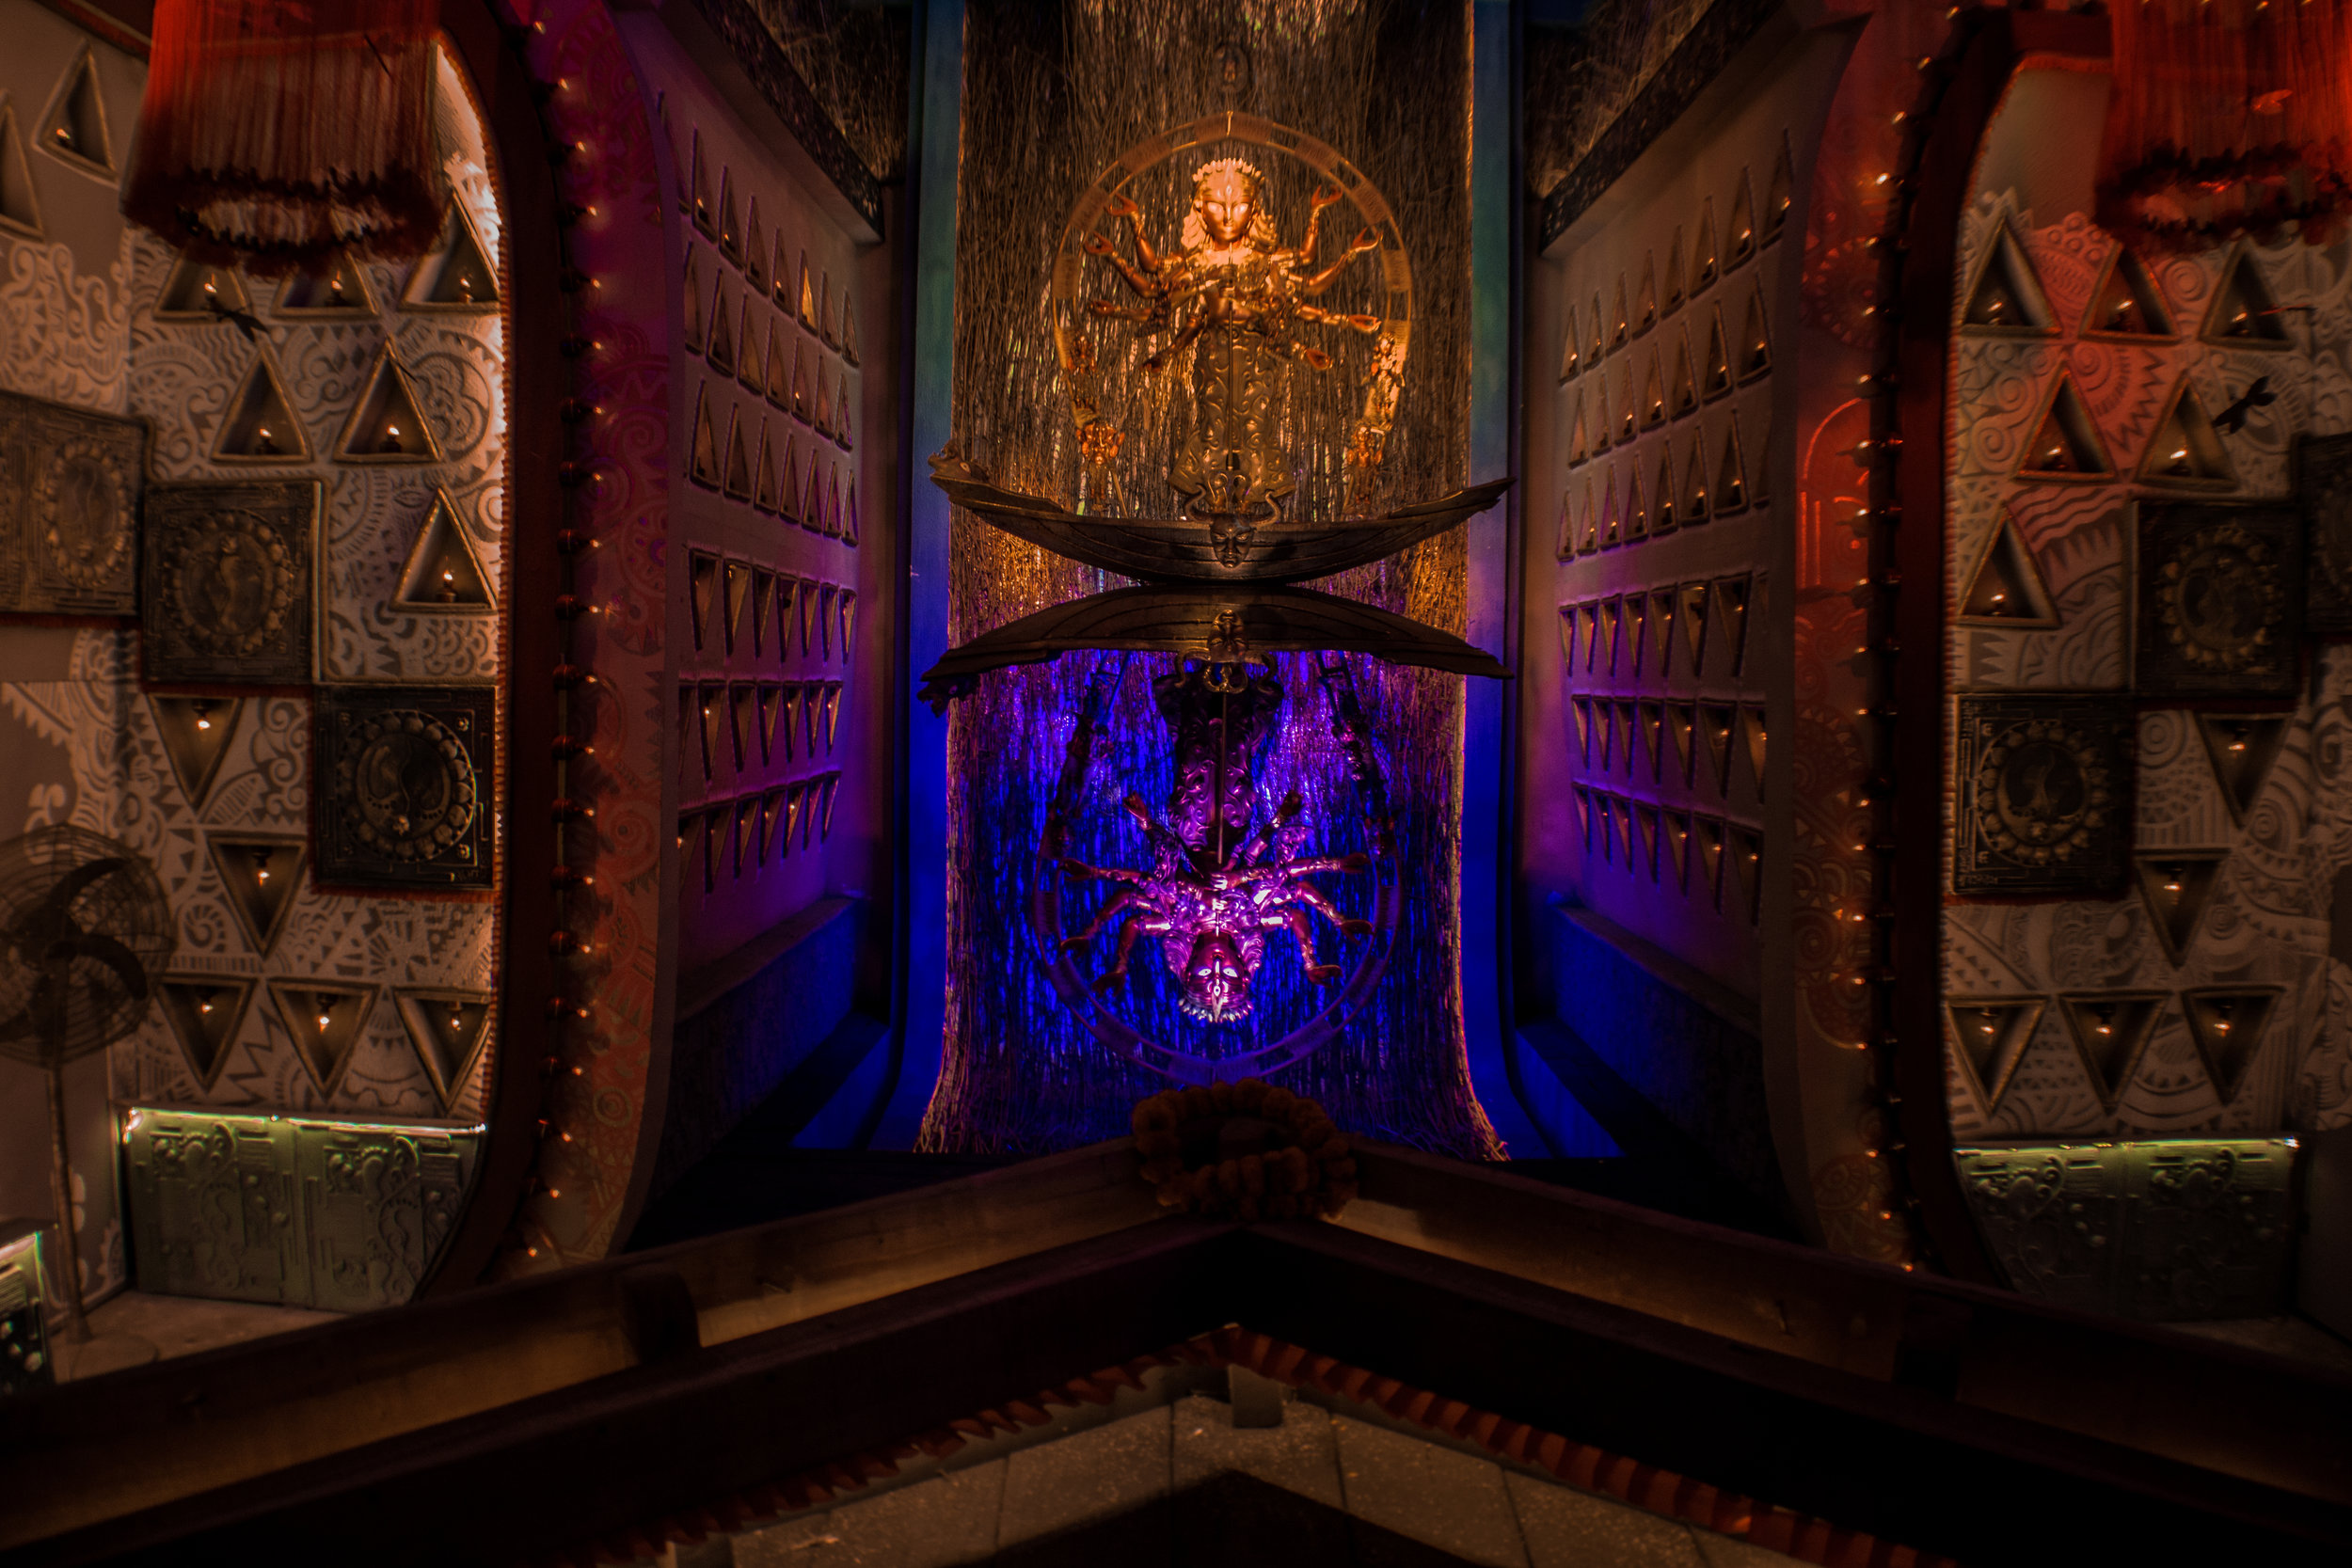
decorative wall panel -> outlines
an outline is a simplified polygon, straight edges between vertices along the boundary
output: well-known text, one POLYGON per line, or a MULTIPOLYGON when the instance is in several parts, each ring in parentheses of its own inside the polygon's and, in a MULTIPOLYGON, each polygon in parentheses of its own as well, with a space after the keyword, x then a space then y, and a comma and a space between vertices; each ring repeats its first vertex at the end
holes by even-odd
POLYGON ((2283 1299, 2295 1236, 2291 1183, 2296 1148, 2292 1139, 2247 1140, 2015 1144, 1959 1147, 1953 1152, 1963 1192, 1993 1253, 2015 1287, 2025 1293, 2086 1311, 2154 1321, 2269 1317, 2283 1299))
POLYGON ((2131 255, 2071 205, 2089 190, 2090 144, 2056 135, 2073 77, 2025 74, 1988 132, 1981 168, 2034 171, 1978 191, 1960 226, 1963 275, 1999 254, 2018 293, 2045 302, 2047 324, 2031 336, 1984 330, 1955 297, 1946 557, 1953 614, 1945 652, 1957 775, 1943 948, 1947 1101, 1966 1196, 1995 1260, 2019 1289, 2091 1308, 2155 1319, 2260 1315, 2280 1309, 2291 1231, 2292 1132, 2352 1120, 2352 990, 2334 886, 2352 861, 2352 795, 2345 773, 2344 650, 2316 639, 2344 614, 2334 557, 2352 309, 2342 255, 2291 242, 2159 257, 2131 255), (1965 772, 1983 713, 2092 709, 2131 716, 2133 796, 2120 849, 2125 874, 2079 884, 1987 878, 1965 772))
POLYGON ((144 423, 0 392, 0 610, 72 614, 123 615, 135 611, 135 557, 148 434, 144 423))
POLYGON ((470 1182, 484 1131, 479 1125, 373 1123, 134 1107, 124 1114, 123 1151, 134 1258, 143 1290, 355 1312, 408 1301, 449 1238, 470 1182))
MULTIPOLYGON (((402 992, 496 992, 495 856, 473 863, 493 873, 381 897, 329 890, 312 847, 316 684, 465 684, 479 749, 478 832, 499 817, 497 680, 503 656, 505 407, 502 213, 469 87, 443 61, 436 132, 457 202, 451 240, 414 269, 374 264, 266 286, 224 269, 191 267, 120 224, 112 175, 91 161, 34 155, 41 234, 0 225, 0 387, 78 408, 146 441, 137 626, 0 626, 0 796, 21 804, 0 836, 56 820, 84 825, 130 844, 154 864, 179 921, 179 951, 143 1025, 70 1085, 75 1172, 92 1290, 121 1270, 111 1102, 213 1106, 273 1115, 337 1109, 400 1117, 479 1118, 493 1043, 453 1062, 414 1040, 392 999, 402 992), (462 613, 403 573, 448 570, 439 586, 484 602, 462 613)), ((87 58, 119 144, 135 122, 143 70, 37 5, 0 0, 0 94, 46 102, 24 78, 87 58)), ((415 1257, 311 1295, 339 1306, 402 1299, 430 1252, 415 1257)), ((40 1093, 0 1092, 0 1146, 45 1148, 40 1093)), ((46 1182, 19 1197, 17 1166, 0 1160, 0 1212, 47 1212, 46 1182)))

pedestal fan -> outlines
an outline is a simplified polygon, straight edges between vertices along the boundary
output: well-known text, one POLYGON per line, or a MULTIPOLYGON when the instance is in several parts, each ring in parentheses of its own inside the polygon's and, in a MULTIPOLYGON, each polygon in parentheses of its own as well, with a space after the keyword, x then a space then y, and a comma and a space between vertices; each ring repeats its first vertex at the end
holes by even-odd
POLYGON ((0 1054, 45 1069, 53 1146, 53 1183, 71 1341, 81 1375, 95 1371, 94 1359, 125 1365, 152 1355, 152 1346, 120 1345, 125 1354, 91 1357, 72 1210, 63 1080, 64 1065, 102 1050, 140 1024, 151 1001, 150 976, 167 962, 177 945, 174 923, 163 890, 149 862, 122 844, 80 828, 61 825, 42 828, 0 845, 0 1054))

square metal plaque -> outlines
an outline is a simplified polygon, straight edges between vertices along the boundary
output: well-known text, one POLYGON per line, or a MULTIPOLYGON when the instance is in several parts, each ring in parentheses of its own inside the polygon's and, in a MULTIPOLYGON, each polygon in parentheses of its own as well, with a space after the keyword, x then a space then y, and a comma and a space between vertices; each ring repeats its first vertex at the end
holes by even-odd
POLYGON ((2304 615, 2302 516, 2293 506, 2141 502, 2137 507, 2138 603, 2135 683, 2137 696, 2160 700, 2217 697, 2292 699, 2297 689, 2304 615))
POLYGON ((1955 893, 2103 895, 2120 893, 2125 884, 2131 843, 2136 758, 2136 724, 2127 697, 2074 694, 1960 696, 1954 774, 1956 825, 1952 880, 1955 893))
POLYGON ((492 887, 495 696, 491 688, 371 687, 322 686, 316 696, 314 784, 319 881, 345 888, 476 890, 492 887))
POLYGON ((149 433, 146 423, 11 394, 0 394, 0 612, 127 615, 136 613, 138 525, 149 433))
POLYGON ((150 682, 272 686, 306 685, 311 680, 317 545, 322 492, 318 482, 308 479, 280 482, 157 483, 148 491, 142 556, 141 646, 143 673, 150 682))

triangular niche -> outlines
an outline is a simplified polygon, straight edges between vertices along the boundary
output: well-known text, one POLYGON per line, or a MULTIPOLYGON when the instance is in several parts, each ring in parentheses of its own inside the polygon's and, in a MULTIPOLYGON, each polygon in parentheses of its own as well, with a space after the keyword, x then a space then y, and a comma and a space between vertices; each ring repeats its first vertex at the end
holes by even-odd
POLYGON ((255 955, 266 958, 281 933, 300 886, 308 860, 308 842, 298 837, 215 834, 206 836, 207 853, 225 891, 227 903, 255 955))
POLYGON ((731 560, 724 562, 722 569, 722 588, 723 613, 723 645, 728 654, 734 652, 743 628, 743 612, 750 595, 752 573, 748 564, 731 560))
POLYGON ((1646 614, 1645 595, 1636 593, 1627 596, 1623 603, 1623 613, 1627 626, 1627 641, 1630 674, 1638 680, 1643 673, 1643 665, 1647 645, 1644 633, 1646 614))
POLYGON ((2265 1028, 2281 994, 2276 988, 2215 988, 2185 990, 2180 996, 2192 1040, 2222 1105, 2233 1102, 2244 1082, 2247 1069, 2260 1051, 2265 1028))
POLYGON ((252 979, 228 976, 166 976, 159 978, 155 988, 166 1016, 194 1078, 207 1093, 215 1087, 257 986, 252 979))
POLYGON ((1743 385, 1768 373, 1772 362, 1769 326, 1760 284, 1752 290, 1745 314, 1741 337, 1738 346, 1738 378, 1743 385))
POLYGON ((1639 433, 1638 411, 1635 396, 1632 364, 1630 358, 1618 362, 1616 378, 1617 444, 1627 444, 1635 440, 1639 433))
POLYGON ((709 631, 713 625, 712 611, 717 591, 719 573, 719 563, 716 557, 698 551, 689 553, 689 587, 690 629, 694 647, 699 652, 706 647, 709 631))
POLYGON ((712 426, 707 385, 698 390, 688 477, 695 483, 714 490, 720 487, 721 476, 716 435, 712 426))
POLYGON ((2283 745, 2291 719, 2285 715, 2267 716, 2200 713, 2195 717, 2216 780, 2235 825, 2242 826, 2283 745))
POLYGON ((743 450, 743 416, 730 411, 727 415, 727 481, 720 487, 739 500, 751 500, 751 458, 743 450))
POLYGON ((2085 1071, 2105 1107, 2111 1111, 2129 1084, 2167 997, 2158 991, 2060 996, 2059 1005, 2085 1071))
POLYGON ((437 488, 432 503, 408 550, 392 601, 401 610, 429 613, 489 613, 496 609, 489 579, 447 493, 437 488))
POLYGON ((777 789, 765 792, 760 801, 759 842, 759 863, 763 867, 772 847, 780 860, 788 847, 787 844, 780 840, 777 830, 785 816, 786 790, 777 789))
POLYGON ((1654 641, 1654 675, 1662 678, 1669 673, 1673 645, 1673 624, 1676 613, 1677 596, 1672 589, 1652 590, 1649 595, 1649 621, 1654 641))
POLYGON ((2092 479, 2108 477, 2113 471, 2102 439, 2068 372, 2061 370, 2026 448, 2019 471, 2021 476, 2042 479, 2092 479))
POLYGON ((414 385, 388 340, 379 353, 365 388, 338 444, 337 460, 349 463, 429 463, 440 460, 438 443, 417 401, 414 385))
POLYGON ((2056 331, 2055 316, 2028 257, 2006 217, 1997 224, 1964 296, 1961 325, 1964 333, 2045 335, 2056 331))
POLYGON ((1645 702, 1636 705, 1642 757, 1647 762, 1653 783, 1663 783, 1661 753, 1664 731, 1662 705, 1645 702))
POLYGON ((2250 250, 2241 245, 2224 268, 2223 280, 2200 333, 2206 341, 2235 347, 2286 347, 2291 341, 2282 315, 2250 250))
POLYGON ((1727 646, 1728 673, 1736 677, 1742 673, 1753 576, 1743 576, 1715 582, 1713 593, 1716 612, 1724 626, 1724 639, 1727 646))
POLYGON ((1702 704, 1699 707, 1699 729, 1706 745, 1715 788, 1719 796, 1727 796, 1734 736, 1737 723, 1737 709, 1730 705, 1702 704))
POLYGON ((1590 454, 1590 443, 1583 394, 1580 391, 1576 396, 1571 422, 1567 464, 1572 469, 1587 461, 1590 454))
POLYGON ((1769 245, 1778 238, 1789 215, 1793 200, 1793 169, 1790 145, 1785 130, 1769 185, 1760 223, 1761 244, 1769 245))
POLYGON ((2136 879, 2152 925, 2168 959, 2175 969, 2181 966, 2217 888, 2225 853, 2210 851, 2159 852, 2134 859, 2136 879))
POLYGON ((1686 674, 1694 680, 1703 673, 1710 602, 1709 583, 1702 581, 1683 585, 1678 591, 1678 614, 1688 645, 1689 658, 1686 674))
POLYGON ((1668 811, 1663 815, 1662 831, 1662 843, 1667 854, 1672 881, 1678 892, 1687 891, 1692 831, 1692 821, 1689 812, 1668 811))
POLYGON ((1641 429, 1645 430, 1657 428, 1666 422, 1668 413, 1664 385, 1658 355, 1653 348, 1649 356, 1641 404, 1641 429))
POLYGON ((249 301, 238 272, 183 256, 178 259, 158 298, 154 315, 158 322, 211 322, 219 320, 223 311, 249 311, 249 301))
POLYGON ((693 225, 708 238, 716 238, 716 225, 710 200, 707 167, 700 133, 698 129, 692 134, 691 150, 691 171, 689 191, 690 210, 693 225))
POLYGON ((1672 419, 1679 420, 1696 411, 1699 402, 1696 380, 1693 372, 1687 338, 1682 338, 1676 343, 1674 368, 1669 393, 1669 408, 1672 419))
POLYGON ((495 1000, 491 992, 460 990, 395 988, 392 994, 397 1013, 437 1099, 441 1112, 447 1114, 462 1091, 482 1049, 488 1038, 495 1000))
POLYGON ((688 352, 700 355, 705 347, 704 324, 696 247, 690 241, 683 264, 681 304, 681 339, 688 352))
POLYGON ((1572 303, 1567 308, 1567 316, 1558 376, 1558 380, 1564 383, 1577 375, 1581 368, 1581 356, 1578 337, 1578 325, 1576 309, 1572 303))
POLYGON ((1756 924, 1760 919, 1764 843, 1762 834, 1756 830, 1734 826, 1729 829, 1729 857, 1738 877, 1751 924, 1756 924))
POLYGON ((1629 461, 1627 494, 1624 536, 1628 541, 1645 540, 1650 533, 1650 516, 1640 476, 1637 458, 1629 461))
POLYGON ((803 424, 811 423, 812 417, 812 405, 805 369, 804 345, 797 337, 794 343, 790 401, 790 409, 794 418, 803 424))
POLYGON ((773 302, 789 315, 793 309, 792 286, 793 280, 783 226, 781 222, 777 227, 772 245, 770 269, 770 288, 773 302))
POLYGON ((1694 295, 1705 291, 1716 280, 1719 270, 1719 261, 1712 214, 1711 197, 1703 199, 1702 214, 1693 245, 1690 290, 1694 295))
MULTIPOLYGON (((842 539, 846 546, 855 546, 859 543, 860 531, 856 477, 852 474, 849 482, 843 515, 842 539)), ((845 589, 845 602, 851 596, 845 589)), ((846 634, 845 630, 845 658, 846 655, 846 634)))
POLYGON ((763 513, 772 515, 778 510, 777 473, 772 439, 767 420, 762 418, 758 449, 755 468, 755 484, 752 499, 755 508, 763 513))
POLYGON ((1641 803, 1631 805, 1632 819, 1639 830, 1638 861, 1633 862, 1629 868, 1640 867, 1647 870, 1653 881, 1657 879, 1658 814, 1656 807, 1641 803))
POLYGON ((2157 422, 2137 474, 2144 483, 2178 487, 2228 488, 2237 483, 2233 468, 2218 433, 2184 372, 2157 422))
POLYGON ((1682 230, 1677 226, 1675 230, 1669 250, 1666 271, 1663 313, 1670 315, 1685 302, 1686 294, 1684 284, 1683 242, 1682 230))
POLYGON ((1652 493, 1655 499, 1651 528, 1653 535, 1674 531, 1678 526, 1677 511, 1677 488, 1673 473, 1671 442, 1661 443, 1659 464, 1652 493))
POLYGON ((1708 341, 1703 375, 1699 385, 1702 398, 1710 401, 1725 396, 1733 389, 1734 383, 1727 348, 1728 341, 1719 307, 1709 312, 1708 341))
MULTIPOLYGON (((447 222, 433 250, 427 252, 412 270, 401 301, 405 309, 473 313, 496 311, 500 303, 499 280, 465 202, 453 198, 447 222)), ((690 295, 694 285, 692 252, 689 245, 687 278, 690 295)), ((699 349, 699 333, 693 341, 699 349)))
POLYGON ((799 263, 799 278, 795 312, 802 327, 813 332, 818 329, 816 298, 813 277, 806 251, 801 253, 799 263))
POLYGON ((2009 510, 2003 509, 1996 528, 1961 594, 1957 623, 2047 628, 2060 624, 2039 565, 2009 510))
POLYGON ((1947 1001, 1947 1015, 1958 1048, 1956 1053, 1985 1117, 1996 1113, 2048 1004, 2042 997, 1985 999, 1953 999, 1947 1001))
POLYGON ((853 368, 859 366, 860 358, 855 323, 856 315, 850 293, 845 287, 840 316, 840 338, 839 350, 846 365, 853 368))
POLYGON ((86 44, 72 64, 54 96, 37 139, 46 150, 112 180, 116 171, 108 124, 91 50, 86 44))
POLYGON ((1626 344, 1629 337, 1630 325, 1627 303, 1627 291, 1624 277, 1621 273, 1615 283, 1613 308, 1609 319, 1609 350, 1613 353, 1626 344))
POLYGON ((1743 511, 1749 503, 1749 489, 1746 479, 1736 415, 1726 422, 1723 450, 1717 470, 1712 505, 1717 515, 1743 511))
MULTIPOLYGON (((805 531, 821 533, 825 528, 824 499, 819 464, 812 452, 799 522, 805 531)), ((803 653, 807 641, 803 636, 803 653)), ((804 604, 809 596, 803 594, 804 604)))
POLYGON ((1743 705, 1740 709, 1740 736, 1743 751, 1751 764, 1752 776, 1758 800, 1764 797, 1768 751, 1768 736, 1764 712, 1759 706, 1743 705))
POLYGON ((786 434, 779 443, 784 451, 777 515, 785 520, 801 521, 801 493, 797 457, 787 428, 786 434))
POLYGON ((1683 468, 1683 490, 1678 510, 1683 523, 1689 527, 1705 523, 1711 514, 1702 432, 1693 427, 1683 468))
POLYGON ((2172 336, 2171 317, 2153 278, 2135 252, 2119 244, 2109 254, 2081 329, 2085 338, 2163 338, 2172 336))
POLYGON ((736 198, 732 189, 731 171, 723 168, 719 207, 717 243, 720 252, 730 263, 739 267, 743 257, 742 232, 739 225, 736 198))
POLYGON ((310 457, 307 436, 301 421, 294 415, 267 351, 259 352, 230 401, 214 450, 215 460, 228 462, 304 462, 310 457))
POLYGON ((783 707, 781 688, 773 683, 761 685, 756 691, 756 719, 755 731, 762 766, 772 766, 778 719, 783 707))
POLYGON ((1743 167, 1738 176, 1729 217, 1724 262, 1725 271, 1735 269, 1755 254, 1758 246, 1752 187, 1748 170, 1743 167))
POLYGON ((1632 324, 1632 335, 1639 338, 1658 323, 1659 311, 1654 257, 1645 253, 1640 280, 1637 289, 1632 324))
POLYGON ((819 316, 819 337, 827 347, 838 351, 840 342, 830 281, 830 273, 825 273, 821 282, 819 316))
POLYGON ((766 296, 770 288, 768 273, 769 256, 761 239, 761 226, 758 199, 755 194, 748 201, 743 230, 743 270, 748 289, 766 296))
POLYGON ((42 237, 41 213, 25 152, 24 135, 11 103, 0 99, 0 230, 31 238, 42 237))
POLYGON ((1695 816, 1692 820, 1692 834, 1696 854, 1696 865, 1711 904, 1720 909, 1724 839, 1724 825, 1717 819, 1695 816))
POLYGON ((237 729, 245 703, 234 698, 149 695, 147 699, 165 753, 191 808, 200 809, 237 729))
MULTIPOLYGON (((756 298, 747 293, 742 316, 741 333, 737 359, 739 381, 749 390, 756 395, 764 393, 765 358, 761 351, 759 329, 767 313, 756 309, 756 298)), ((769 338, 773 339, 775 327, 771 325, 769 338)))
POLYGON ((347 321, 372 319, 378 313, 362 267, 346 256, 325 274, 296 273, 289 276, 280 285, 272 312, 277 315, 314 321, 347 321))
POLYGON ((713 370, 731 377, 735 374, 739 316, 731 299, 727 275, 722 270, 714 283, 707 329, 707 359, 713 370))
POLYGON ((776 574, 765 567, 755 567, 753 572, 750 624, 751 650, 755 658, 765 653, 771 624, 776 586, 776 574))
POLYGON ((785 356, 785 341, 787 335, 787 324, 780 319, 771 328, 766 350, 763 391, 768 403, 788 414, 791 409, 791 382, 785 356))
POLYGON ((1590 326, 1586 357, 1589 362, 1588 368, 1597 368, 1604 356, 1604 339, 1605 327, 1601 297, 1597 290, 1592 298, 1589 315, 1590 326))
POLYGON ((837 446, 846 451, 854 450, 854 438, 851 424, 851 393, 847 378, 847 371, 838 372, 837 388, 834 404, 834 437, 837 446))
POLYGON ((270 979, 265 983, 296 1052, 321 1094, 332 1098, 364 1032, 379 990, 374 986, 320 981, 270 979))

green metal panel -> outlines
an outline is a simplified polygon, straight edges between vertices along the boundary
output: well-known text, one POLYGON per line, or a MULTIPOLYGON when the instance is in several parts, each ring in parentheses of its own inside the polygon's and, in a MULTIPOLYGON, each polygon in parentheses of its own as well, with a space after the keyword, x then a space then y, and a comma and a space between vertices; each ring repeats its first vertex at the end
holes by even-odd
POLYGON ((412 1297, 453 1231, 477 1164, 483 1132, 479 1125, 434 1122, 362 1121, 141 1107, 127 1112, 123 1133, 133 1267, 142 1291, 355 1311, 404 1303, 412 1297))
POLYGON ((2016 1291, 2031 1297, 2086 1310, 2149 1321, 2185 1321, 2267 1316, 2286 1310, 2294 1225, 2293 1171, 2298 1145, 2290 1138, 1977 1145, 1953 1150, 1962 1186, 1983 1239, 2016 1291))

